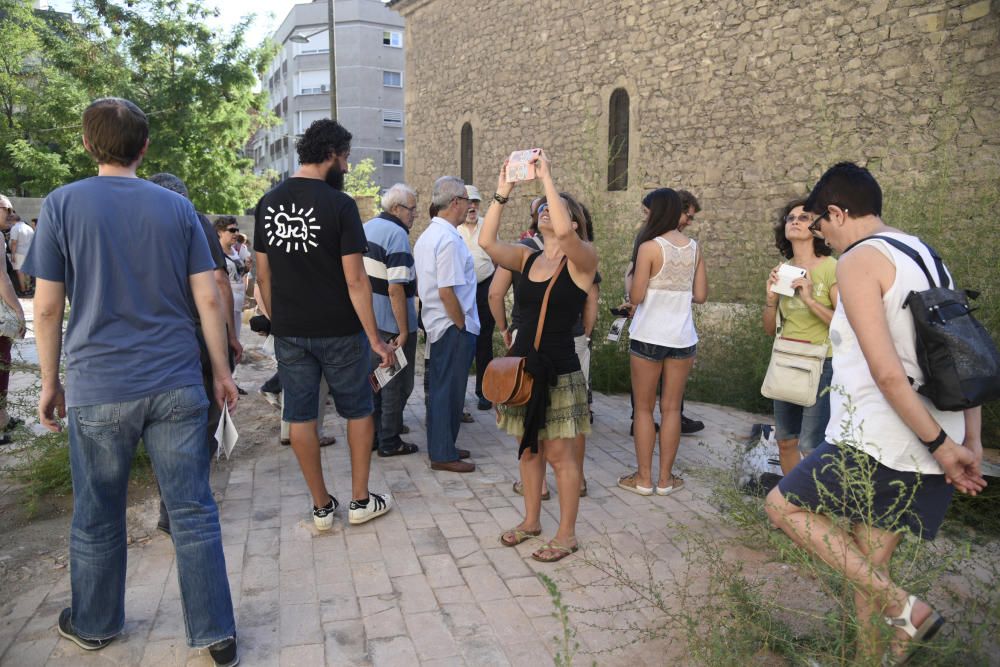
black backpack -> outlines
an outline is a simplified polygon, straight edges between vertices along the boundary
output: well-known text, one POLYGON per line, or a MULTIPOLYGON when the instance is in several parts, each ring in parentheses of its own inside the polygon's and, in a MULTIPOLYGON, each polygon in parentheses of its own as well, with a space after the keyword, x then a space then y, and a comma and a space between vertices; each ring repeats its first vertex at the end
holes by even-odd
POLYGON ((904 302, 904 308, 909 308, 915 325, 917 362, 924 375, 923 385, 908 377, 918 394, 928 397, 939 410, 957 411, 975 407, 989 401, 1000 399, 1000 353, 986 329, 973 317, 968 298, 978 298, 978 292, 954 289, 941 259, 933 248, 924 244, 934 261, 939 279, 936 283, 920 254, 909 246, 891 237, 874 235, 863 240, 879 239, 888 243, 912 259, 921 268, 931 288, 921 291, 911 291, 904 302))

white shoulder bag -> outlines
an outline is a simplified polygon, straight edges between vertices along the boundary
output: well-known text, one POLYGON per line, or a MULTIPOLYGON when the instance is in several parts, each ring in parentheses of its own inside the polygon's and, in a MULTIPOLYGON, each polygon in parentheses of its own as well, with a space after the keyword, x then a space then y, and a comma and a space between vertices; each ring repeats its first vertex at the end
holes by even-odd
POLYGON ((815 404, 824 363, 827 357, 828 348, 826 344, 819 345, 781 337, 780 303, 776 313, 776 333, 769 365, 760 391, 764 397, 809 407, 815 404))

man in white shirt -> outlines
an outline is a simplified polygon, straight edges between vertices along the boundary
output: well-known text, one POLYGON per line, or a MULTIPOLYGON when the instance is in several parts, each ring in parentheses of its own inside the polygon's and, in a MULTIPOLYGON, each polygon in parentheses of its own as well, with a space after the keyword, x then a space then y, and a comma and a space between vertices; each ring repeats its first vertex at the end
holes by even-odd
POLYGON ((491 410, 492 404, 482 394, 482 380, 486 367, 493 358, 493 337, 495 322, 489 307, 489 290, 495 270, 495 266, 488 254, 479 246, 478 240, 484 219, 478 215, 481 197, 477 187, 466 184, 466 192, 471 201, 465 220, 457 227, 472 255, 477 284, 476 297, 477 310, 481 325, 475 348, 476 376, 475 392, 477 397, 479 410, 491 410))
POLYGON ((477 284, 473 258, 456 228, 466 219, 470 204, 463 180, 446 175, 435 182, 431 200, 439 212, 417 241, 413 250, 419 296, 422 306, 421 316, 430 347, 429 396, 427 411, 427 430, 428 450, 432 469, 456 472, 473 472, 475 464, 462 460, 470 454, 456 447, 467 379, 480 326, 476 303, 477 284))
POLYGON ((10 231, 10 250, 13 266, 16 271, 21 294, 27 294, 30 289, 31 278, 22 271, 22 266, 31 244, 34 234, 32 227, 19 217, 10 231))

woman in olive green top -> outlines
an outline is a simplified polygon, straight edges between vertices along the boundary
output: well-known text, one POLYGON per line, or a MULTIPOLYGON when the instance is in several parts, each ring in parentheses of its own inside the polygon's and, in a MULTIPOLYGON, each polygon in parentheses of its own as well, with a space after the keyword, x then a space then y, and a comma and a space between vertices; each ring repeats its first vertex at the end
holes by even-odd
MULTIPOLYGON (((776 335, 777 313, 780 308, 781 337, 829 345, 829 325, 837 304, 836 260, 830 257, 831 249, 820 239, 814 237, 808 228, 815 216, 803 211, 803 200, 796 200, 787 204, 774 228, 776 247, 792 266, 807 270, 806 276, 794 281, 795 297, 782 296, 770 290, 776 281, 779 265, 772 269, 766 284, 766 303, 763 315, 763 326, 768 335, 776 335)), ((833 373, 829 351, 821 377, 816 401, 810 408, 779 400, 773 402, 781 469, 786 476, 802 458, 822 443, 830 414, 829 395, 824 391, 830 384, 833 373)))

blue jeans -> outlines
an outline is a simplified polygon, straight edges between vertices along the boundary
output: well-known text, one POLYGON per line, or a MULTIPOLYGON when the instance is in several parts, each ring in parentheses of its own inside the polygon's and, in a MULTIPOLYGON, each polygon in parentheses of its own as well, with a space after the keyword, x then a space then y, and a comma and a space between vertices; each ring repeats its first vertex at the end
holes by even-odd
POLYGON ((325 377, 339 415, 346 420, 363 419, 373 413, 373 394, 368 377, 370 373, 370 349, 364 332, 359 334, 336 337, 274 337, 275 352, 283 394, 283 421, 297 423, 316 421, 318 417, 319 395, 321 374, 325 377))
POLYGON ((431 462, 452 462, 458 460, 458 453, 455 445, 459 432, 468 376, 475 350, 476 336, 452 325, 445 332, 441 338, 432 343, 429 374, 429 402, 427 406, 427 429, 428 451, 431 462))
MULTIPOLYGON (((389 452, 399 449, 403 442, 400 436, 403 423, 403 411, 414 387, 417 332, 411 332, 408 336, 403 352, 408 364, 386 386, 374 394, 374 417, 377 445, 382 452, 389 452)), ((379 335, 385 342, 393 339, 397 334, 379 331, 379 335)), ((381 363, 381 358, 372 353, 372 370, 381 363)))
POLYGON ((779 440, 799 439, 798 448, 806 456, 824 442, 826 429, 830 418, 830 404, 829 393, 823 391, 831 385, 832 375, 832 359, 826 358, 821 375, 816 402, 812 406, 806 407, 784 401, 774 400, 775 437, 779 440))
POLYGON ((218 512, 209 484, 210 455, 205 443, 207 401, 203 385, 191 385, 130 401, 69 408, 68 420, 74 505, 70 537, 70 564, 72 595, 72 625, 81 637, 98 640, 114 637, 123 630, 126 568, 126 496, 131 463, 139 440, 144 441, 170 517, 188 646, 201 649, 235 635, 235 623, 222 546, 218 512))

